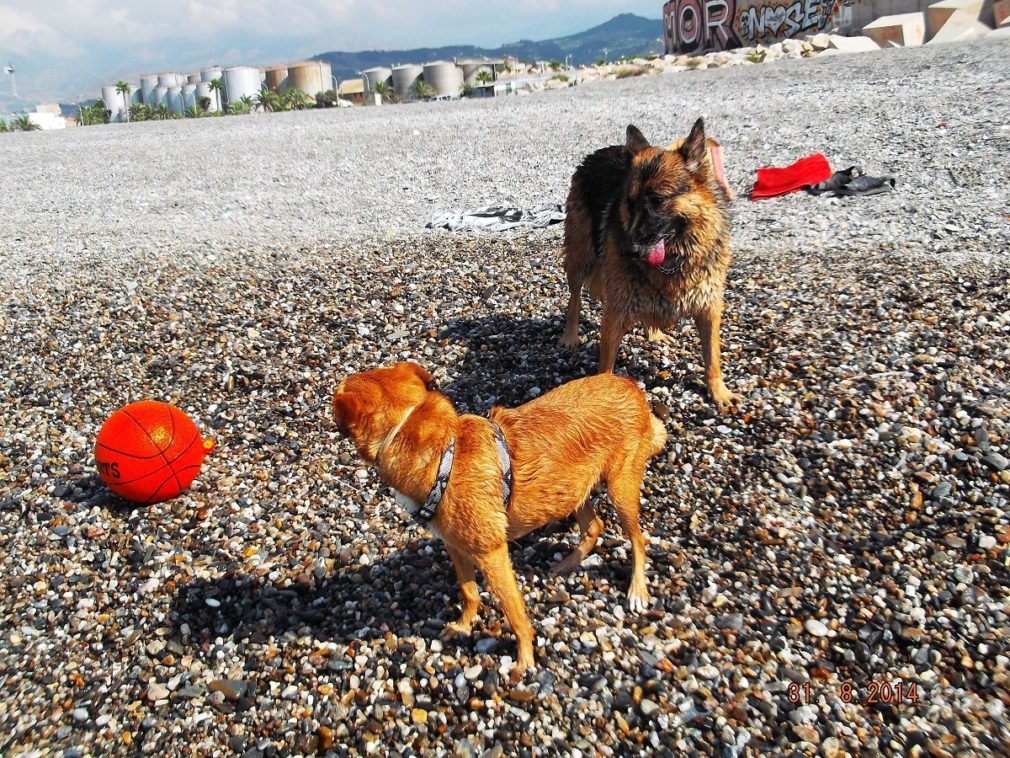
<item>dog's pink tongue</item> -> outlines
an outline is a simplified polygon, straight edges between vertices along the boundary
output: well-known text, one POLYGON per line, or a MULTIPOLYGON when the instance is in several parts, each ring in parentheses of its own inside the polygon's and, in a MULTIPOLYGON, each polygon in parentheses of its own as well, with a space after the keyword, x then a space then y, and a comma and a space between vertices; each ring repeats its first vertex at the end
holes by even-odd
POLYGON ((647 259, 650 265, 657 266, 663 263, 666 256, 665 245, 665 241, 661 240, 648 254, 647 259))

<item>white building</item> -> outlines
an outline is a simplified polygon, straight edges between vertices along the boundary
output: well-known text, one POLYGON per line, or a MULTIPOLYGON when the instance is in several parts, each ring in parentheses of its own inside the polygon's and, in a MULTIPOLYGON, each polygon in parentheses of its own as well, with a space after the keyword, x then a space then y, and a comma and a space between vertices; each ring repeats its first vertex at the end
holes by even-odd
POLYGON ((31 122, 38 125, 43 130, 47 130, 62 129, 66 128, 66 121, 64 117, 58 113, 46 112, 39 112, 35 111, 27 114, 31 122))

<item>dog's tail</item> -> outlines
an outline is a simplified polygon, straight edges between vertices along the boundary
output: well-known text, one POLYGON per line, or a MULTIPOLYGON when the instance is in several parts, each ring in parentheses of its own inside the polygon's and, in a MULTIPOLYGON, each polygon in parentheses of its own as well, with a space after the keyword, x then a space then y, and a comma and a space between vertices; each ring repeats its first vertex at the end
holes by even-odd
POLYGON ((649 416, 651 436, 648 443, 648 458, 651 458, 664 449, 667 439, 667 432, 664 424, 660 419, 650 412, 649 416))

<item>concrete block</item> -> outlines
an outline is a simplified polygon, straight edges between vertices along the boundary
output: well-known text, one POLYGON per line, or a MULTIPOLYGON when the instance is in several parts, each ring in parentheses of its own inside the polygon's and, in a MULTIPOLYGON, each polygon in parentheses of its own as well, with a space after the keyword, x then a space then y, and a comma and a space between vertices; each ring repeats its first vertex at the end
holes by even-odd
POLYGON ((931 40, 950 23, 955 24, 945 31, 948 37, 962 27, 966 28, 978 20, 983 6, 983 0, 941 0, 928 6, 926 13, 926 39, 931 40))
POLYGON ((963 24, 961 17, 956 14, 929 40, 928 44, 940 44, 950 42, 983 39, 992 31, 988 26, 979 21, 971 21, 963 24))
POLYGON ((993 4, 993 16, 994 26, 997 27, 1010 25, 1010 0, 1000 0, 993 4))
MULTIPOLYGON (((826 33, 819 33, 808 37, 808 42, 810 43, 814 50, 824 50, 830 47, 830 35, 826 33)), ((1005 0, 1005 2, 1010 3, 1010 0, 1005 0)))
POLYGON ((923 12, 914 12, 881 17, 867 25, 863 27, 863 32, 881 47, 885 47, 890 42, 902 47, 923 45, 925 37, 925 18, 923 12))
POLYGON ((865 36, 847 37, 833 34, 829 36, 828 44, 830 50, 834 50, 840 53, 851 53, 868 51, 880 49, 880 46, 872 39, 865 36))

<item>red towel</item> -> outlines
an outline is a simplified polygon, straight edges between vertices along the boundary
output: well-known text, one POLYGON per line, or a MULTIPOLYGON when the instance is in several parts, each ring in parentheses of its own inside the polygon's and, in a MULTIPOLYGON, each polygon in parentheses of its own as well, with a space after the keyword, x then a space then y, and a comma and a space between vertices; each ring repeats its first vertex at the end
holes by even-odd
POLYGON ((785 168, 767 167, 757 169, 757 179, 751 192, 751 200, 772 197, 788 193, 826 180, 833 175, 828 161, 822 153, 815 153, 785 168))

